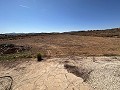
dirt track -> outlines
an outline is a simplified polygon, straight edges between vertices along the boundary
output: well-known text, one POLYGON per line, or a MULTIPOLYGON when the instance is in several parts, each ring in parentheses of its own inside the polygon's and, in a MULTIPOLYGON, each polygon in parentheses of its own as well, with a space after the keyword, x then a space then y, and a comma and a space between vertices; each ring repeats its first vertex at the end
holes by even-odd
POLYGON ((55 58, 46 60, 41 62, 37 62, 37 61, 33 59, 29 61, 24 62, 12 68, 0 66, 0 76, 10 76, 13 78, 13 82, 12 89, 15 90, 119 90, 120 88, 120 81, 119 77, 120 73, 120 57, 67 57, 65 58, 55 58), (68 65, 66 69, 65 65, 68 65))

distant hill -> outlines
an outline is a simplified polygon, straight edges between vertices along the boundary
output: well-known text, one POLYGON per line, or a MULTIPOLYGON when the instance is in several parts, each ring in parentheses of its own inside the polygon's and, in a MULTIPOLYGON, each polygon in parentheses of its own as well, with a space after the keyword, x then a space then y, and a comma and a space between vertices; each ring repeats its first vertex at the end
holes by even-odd
POLYGON ((92 36, 105 37, 116 37, 120 38, 120 28, 113 28, 113 29, 99 30, 95 30, 81 31, 76 31, 66 32, 63 33, 67 34, 75 35, 86 36, 92 36))
POLYGON ((60 34, 65 35, 63 34, 75 35, 86 36, 90 36, 105 37, 115 37, 120 38, 120 28, 113 28, 113 29, 99 30, 95 30, 81 31, 73 31, 69 32, 57 33, 56 32, 50 33, 12 33, 0 34, 0 39, 13 39, 27 37, 28 35, 28 37, 32 36, 47 35, 53 35, 60 34))

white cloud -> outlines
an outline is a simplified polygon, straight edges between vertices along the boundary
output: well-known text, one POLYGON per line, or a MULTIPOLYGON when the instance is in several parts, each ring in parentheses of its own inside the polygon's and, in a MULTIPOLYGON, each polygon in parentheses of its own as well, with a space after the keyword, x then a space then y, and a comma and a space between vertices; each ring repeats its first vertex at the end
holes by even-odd
POLYGON ((30 8, 30 7, 23 5, 18 5, 21 7, 26 8, 30 8))

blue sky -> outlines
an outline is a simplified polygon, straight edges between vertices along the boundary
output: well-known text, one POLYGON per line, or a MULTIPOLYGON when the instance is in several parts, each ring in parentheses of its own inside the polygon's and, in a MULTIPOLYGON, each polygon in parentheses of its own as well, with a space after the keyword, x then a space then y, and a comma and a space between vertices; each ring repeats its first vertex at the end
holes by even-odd
POLYGON ((17 33, 40 32, 55 32, 74 31, 82 30, 99 29, 103 29, 120 27, 120 0, 0 0, 0 33, 11 33, 15 32, 17 33))

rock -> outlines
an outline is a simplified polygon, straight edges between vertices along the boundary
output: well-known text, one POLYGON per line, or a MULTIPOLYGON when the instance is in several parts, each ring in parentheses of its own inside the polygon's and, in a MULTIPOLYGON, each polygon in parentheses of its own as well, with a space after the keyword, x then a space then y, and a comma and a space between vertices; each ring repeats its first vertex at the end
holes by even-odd
POLYGON ((0 52, 1 56, 3 54, 8 54, 15 53, 27 50, 29 50, 29 47, 21 46, 16 45, 12 44, 0 44, 0 52))
POLYGON ((13 81, 12 77, 8 76, 3 76, 5 77, 0 77, 0 90, 11 90, 12 89, 12 85, 13 81))

